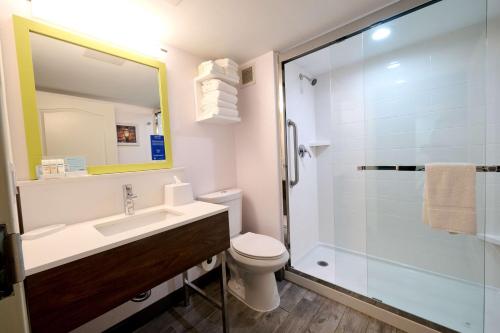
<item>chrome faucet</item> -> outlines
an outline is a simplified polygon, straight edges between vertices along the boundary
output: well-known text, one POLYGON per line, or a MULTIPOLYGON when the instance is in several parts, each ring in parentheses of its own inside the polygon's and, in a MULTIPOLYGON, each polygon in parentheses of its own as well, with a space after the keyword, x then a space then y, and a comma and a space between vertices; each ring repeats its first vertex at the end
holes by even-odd
POLYGON ((135 215, 134 200, 138 196, 133 193, 132 185, 130 184, 126 184, 124 185, 123 186, 123 191, 124 207, 124 211, 126 215, 135 215))

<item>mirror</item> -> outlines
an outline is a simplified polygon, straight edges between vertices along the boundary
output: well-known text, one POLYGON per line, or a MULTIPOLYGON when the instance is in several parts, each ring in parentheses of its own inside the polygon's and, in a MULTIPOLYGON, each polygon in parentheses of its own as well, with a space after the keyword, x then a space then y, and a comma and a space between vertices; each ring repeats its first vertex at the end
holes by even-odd
POLYGON ((92 174, 167 168, 172 166, 165 90, 166 85, 164 64, 158 61, 129 53, 29 20, 17 17, 14 21, 16 34, 28 147, 31 169, 39 165, 42 158, 61 158, 75 156, 84 157, 92 174), (22 71, 23 62, 32 69, 31 78, 22 71), (33 105, 24 102, 30 98, 34 101, 33 105), (36 128, 35 133, 29 132, 28 127, 36 128))

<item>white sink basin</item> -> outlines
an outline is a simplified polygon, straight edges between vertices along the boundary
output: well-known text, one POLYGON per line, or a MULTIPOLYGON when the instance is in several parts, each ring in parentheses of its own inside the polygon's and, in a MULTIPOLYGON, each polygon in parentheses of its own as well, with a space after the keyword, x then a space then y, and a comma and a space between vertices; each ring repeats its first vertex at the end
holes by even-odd
POLYGON ((114 220, 99 224, 95 225, 94 228, 98 231, 105 236, 110 236, 138 228, 157 223, 164 222, 169 219, 169 217, 179 216, 183 214, 162 208, 157 210, 137 214, 118 218, 114 220))

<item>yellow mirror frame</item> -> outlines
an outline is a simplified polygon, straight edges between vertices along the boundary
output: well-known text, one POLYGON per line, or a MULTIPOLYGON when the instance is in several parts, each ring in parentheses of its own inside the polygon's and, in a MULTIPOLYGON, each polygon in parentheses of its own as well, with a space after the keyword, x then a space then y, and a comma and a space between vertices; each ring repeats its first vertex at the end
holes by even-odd
POLYGON ((23 111, 30 177, 36 180, 36 166, 41 164, 42 154, 42 144, 40 134, 39 116, 37 109, 34 72, 30 39, 30 32, 36 33, 116 56, 158 69, 159 93, 162 117, 165 152, 166 161, 136 164, 124 164, 88 166, 88 173, 93 174, 102 174, 150 170, 172 168, 173 165, 167 91, 166 67, 163 62, 114 47, 104 43, 50 26, 42 23, 17 16, 13 16, 14 27, 23 111))

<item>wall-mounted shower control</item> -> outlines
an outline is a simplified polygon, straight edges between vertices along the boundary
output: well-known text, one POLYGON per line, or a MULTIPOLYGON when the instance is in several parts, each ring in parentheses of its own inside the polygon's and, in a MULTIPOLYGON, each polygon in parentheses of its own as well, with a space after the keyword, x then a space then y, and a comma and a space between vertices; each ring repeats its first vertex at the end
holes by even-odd
POLYGON ((311 158, 312 156, 309 150, 305 145, 301 144, 298 148, 298 154, 300 158, 303 158, 306 154, 311 158))

